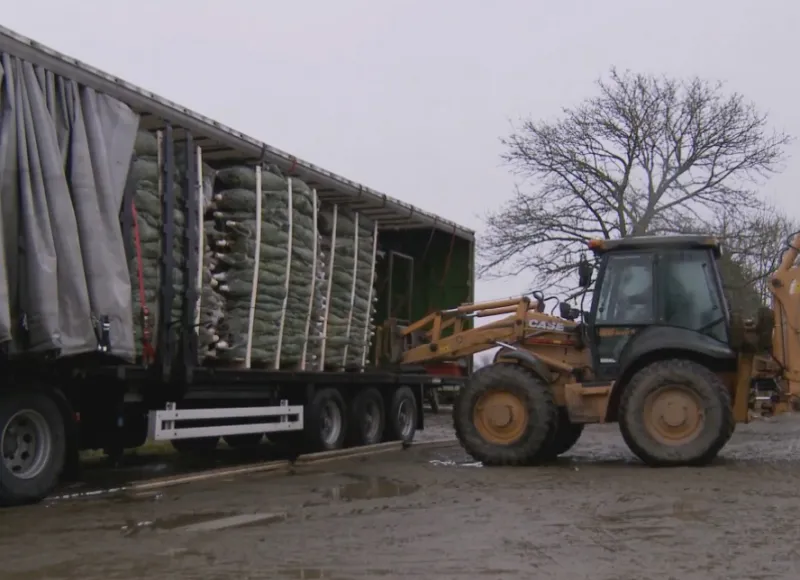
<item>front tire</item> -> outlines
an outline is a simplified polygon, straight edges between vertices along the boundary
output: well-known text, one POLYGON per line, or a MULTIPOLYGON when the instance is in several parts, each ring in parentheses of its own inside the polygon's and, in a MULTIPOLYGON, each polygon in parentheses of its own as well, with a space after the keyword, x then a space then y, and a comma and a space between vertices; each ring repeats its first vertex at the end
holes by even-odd
POLYGON ((476 371, 459 392, 453 408, 453 420, 457 437, 462 446, 472 457, 488 466, 537 464, 546 459, 547 450, 552 444, 556 429, 557 413, 549 387, 528 369, 514 364, 494 364, 476 371))
POLYGON ((620 403, 619 418, 621 433, 628 447, 646 464, 652 466, 671 466, 704 465, 711 462, 730 438, 735 426, 730 395, 725 385, 718 376, 702 365, 692 361, 680 359, 670 359, 653 363, 638 371, 624 388, 620 403))
POLYGON ((0 505, 11 506, 32 503, 42 500, 56 487, 65 464, 66 452, 64 419, 56 403, 46 394, 35 392, 15 392, 0 396, 0 505))

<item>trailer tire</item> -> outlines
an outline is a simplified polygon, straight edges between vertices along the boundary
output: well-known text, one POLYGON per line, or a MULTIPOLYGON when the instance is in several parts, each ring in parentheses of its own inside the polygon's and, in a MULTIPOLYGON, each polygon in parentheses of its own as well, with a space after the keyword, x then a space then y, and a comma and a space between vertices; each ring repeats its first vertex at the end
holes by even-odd
POLYGON ((382 395, 378 389, 371 387, 359 391, 350 402, 347 419, 348 431, 347 440, 348 444, 356 446, 377 444, 381 442, 386 428, 386 418, 385 407, 382 395))
POLYGON ((412 442, 415 436, 418 418, 417 413, 417 401, 413 392, 407 385, 396 389, 392 394, 390 401, 386 424, 386 441, 402 441, 406 443, 412 442))
POLYGON ((496 363, 476 371, 459 392, 453 408, 453 420, 457 438, 464 449, 473 457, 487 466, 538 464, 547 459, 547 450, 551 448, 556 433, 557 413, 550 388, 533 372, 517 364, 496 363))
POLYGON ((309 452, 336 450, 343 447, 347 431, 347 409, 341 393, 335 388, 324 388, 316 391, 307 409, 305 420, 305 438, 309 452))
POLYGON ((670 359, 655 362, 639 370, 625 387, 620 401, 619 416, 620 430, 629 449, 646 464, 652 466, 698 466, 710 463, 731 437, 735 424, 730 395, 726 386, 715 373, 697 362, 681 359, 670 359))
POLYGON ((34 503, 45 498, 57 485, 66 460, 66 443, 64 418, 55 401, 46 394, 38 392, 12 392, 0 397, 0 447, 4 452, 0 459, 0 505, 9 506, 34 503), (29 461, 30 451, 20 451, 20 447, 26 448, 33 444, 34 458, 29 461), (14 449, 12 457, 6 457, 7 449, 14 449), (11 437, 16 439, 12 444, 11 437))
POLYGON ((233 449, 253 449, 259 446, 264 437, 263 433, 245 433, 247 434, 229 435, 223 436, 223 439, 226 444, 233 449))
POLYGON ((219 442, 219 437, 202 437, 204 438, 180 439, 176 439, 170 440, 172 447, 181 454, 193 455, 212 452, 216 449, 219 442))

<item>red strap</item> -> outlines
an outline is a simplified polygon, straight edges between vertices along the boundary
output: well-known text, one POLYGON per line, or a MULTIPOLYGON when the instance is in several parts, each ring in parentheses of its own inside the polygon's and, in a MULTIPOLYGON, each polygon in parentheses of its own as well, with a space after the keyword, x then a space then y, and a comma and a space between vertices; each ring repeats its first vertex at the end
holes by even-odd
POLYGON ((143 260, 140 233, 138 221, 138 213, 136 209, 135 202, 132 202, 132 216, 137 265, 140 304, 141 308, 142 338, 143 353, 146 363, 155 359, 155 352, 150 341, 151 334, 149 324, 149 310, 146 304, 146 300, 143 269, 143 260))

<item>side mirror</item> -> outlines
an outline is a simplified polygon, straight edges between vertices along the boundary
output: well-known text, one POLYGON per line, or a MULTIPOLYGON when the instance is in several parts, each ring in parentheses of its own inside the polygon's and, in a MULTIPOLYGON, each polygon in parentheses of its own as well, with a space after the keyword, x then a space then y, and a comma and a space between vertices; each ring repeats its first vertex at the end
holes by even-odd
POLYGON ((566 302, 560 302, 559 305, 560 317, 567 320, 572 321, 576 320, 581 314, 580 310, 573 307, 566 302))
POLYGON ((593 271, 593 267, 590 262, 586 259, 585 255, 581 255, 580 261, 578 266, 579 282, 579 286, 583 288, 587 288, 592 282, 593 271))

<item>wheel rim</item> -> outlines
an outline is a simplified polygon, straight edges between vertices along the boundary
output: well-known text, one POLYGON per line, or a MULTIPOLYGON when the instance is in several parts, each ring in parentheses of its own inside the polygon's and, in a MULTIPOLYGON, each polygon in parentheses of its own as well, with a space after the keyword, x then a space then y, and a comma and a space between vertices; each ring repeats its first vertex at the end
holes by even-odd
POLYGON ((407 399, 403 399, 398 406, 397 415, 397 422, 402 439, 407 439, 410 435, 414 427, 414 411, 412 402, 407 399))
POLYGON ((363 424, 365 438, 368 440, 372 440, 378 437, 377 436, 380 428, 380 409, 377 403, 373 401, 370 401, 365 404, 363 424))
POLYGON ((50 428, 47 422, 41 414, 33 410, 21 410, 12 416, 5 424, 0 439, 0 448, 2 452, 4 466, 14 476, 21 479, 30 479, 36 477, 43 471, 49 460, 52 450, 52 437, 50 428))
POLYGON ((493 391, 484 394, 477 400, 473 413, 473 422, 481 436, 487 441, 495 444, 508 445, 520 439, 527 428, 529 417, 527 409, 523 401, 515 395, 506 391, 493 391))
POLYGON ((676 385, 662 388, 652 393, 646 398, 644 408, 644 425, 649 434, 661 443, 668 445, 682 445, 691 441, 701 433, 705 417, 701 400, 695 393, 683 386, 676 385))
POLYGON ((342 413, 337 404, 333 401, 327 401, 322 409, 321 418, 322 428, 321 433, 323 441, 327 446, 337 442, 342 431, 342 413))

